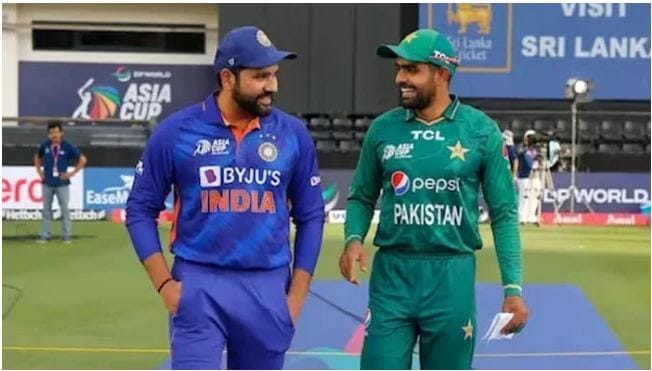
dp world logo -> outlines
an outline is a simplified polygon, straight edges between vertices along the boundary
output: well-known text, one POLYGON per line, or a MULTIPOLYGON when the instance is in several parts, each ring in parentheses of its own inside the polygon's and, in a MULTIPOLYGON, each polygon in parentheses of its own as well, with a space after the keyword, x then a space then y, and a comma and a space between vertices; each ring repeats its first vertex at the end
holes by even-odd
POLYGON ((405 194, 409 189, 410 184, 410 180, 408 176, 404 172, 400 171, 395 171, 391 176, 390 181, 393 188, 396 196, 401 196, 405 194))

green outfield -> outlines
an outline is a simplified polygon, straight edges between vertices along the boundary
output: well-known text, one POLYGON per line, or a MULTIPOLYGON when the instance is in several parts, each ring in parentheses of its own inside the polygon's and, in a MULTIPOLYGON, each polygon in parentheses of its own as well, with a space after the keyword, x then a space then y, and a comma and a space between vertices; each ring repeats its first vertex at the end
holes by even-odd
MULTIPOLYGON (((3 286, 3 368, 20 369, 155 369, 167 356, 167 317, 163 306, 152 288, 131 247, 124 226, 107 222, 79 222, 74 224, 76 237, 71 245, 54 242, 44 245, 34 243, 39 224, 31 222, 3 222, 3 254, 3 286)), ((637 353, 633 357, 641 368, 650 369, 650 229, 622 227, 598 228, 592 227, 523 228, 524 256, 524 277, 526 283, 565 283, 577 285, 583 290, 627 350, 637 353)), ((340 279, 337 262, 342 245, 342 225, 328 225, 316 279, 340 279)), ((499 276, 489 228, 483 225, 482 232, 487 247, 478 253, 478 281, 498 283, 499 276)), ((166 228, 162 228, 163 239, 167 240, 166 228)))

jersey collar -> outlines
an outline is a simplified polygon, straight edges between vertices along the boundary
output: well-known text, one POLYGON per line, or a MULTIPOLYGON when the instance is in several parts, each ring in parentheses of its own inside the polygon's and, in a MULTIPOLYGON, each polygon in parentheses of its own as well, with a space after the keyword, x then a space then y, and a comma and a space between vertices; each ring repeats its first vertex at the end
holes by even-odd
MULTIPOLYGON (((459 107, 460 103, 458 96, 452 94, 450 95, 451 103, 447 107, 444 112, 442 116, 432 121, 431 123, 435 123, 440 121, 445 118, 449 120, 454 120, 459 107)), ((407 109, 406 112, 406 116, 405 121, 408 122, 412 120, 416 120, 427 124, 431 124, 417 117, 415 111, 412 109, 407 109)))
MULTIPOLYGON (((217 124, 228 127, 232 125, 224 120, 223 116, 216 102, 216 97, 218 92, 216 91, 209 95, 201 104, 201 110, 202 110, 200 118, 204 122, 212 124, 217 124)), ((272 114, 262 117, 258 117, 253 120, 250 124, 254 128, 261 128, 261 124, 271 119, 272 114)))

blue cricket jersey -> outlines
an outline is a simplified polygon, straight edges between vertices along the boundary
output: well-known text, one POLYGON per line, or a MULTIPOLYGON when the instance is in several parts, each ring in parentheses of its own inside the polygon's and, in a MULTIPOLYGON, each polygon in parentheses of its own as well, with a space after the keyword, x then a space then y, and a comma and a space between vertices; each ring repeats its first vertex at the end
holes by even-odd
POLYGON ((302 121, 276 108, 268 115, 260 118, 259 127, 248 132, 244 136, 236 135, 225 123, 212 94, 205 101, 177 112, 161 122, 148 141, 144 154, 136 169, 134 184, 127 202, 127 227, 135 248, 141 261, 161 250, 156 221, 160 211, 164 209, 164 200, 173 185, 175 196, 174 218, 171 233, 171 250, 177 256, 186 260, 235 269, 270 269, 290 264, 291 256, 289 237, 290 216, 297 226, 294 266, 313 273, 321 244, 324 219, 324 207, 315 150, 310 134, 302 121))

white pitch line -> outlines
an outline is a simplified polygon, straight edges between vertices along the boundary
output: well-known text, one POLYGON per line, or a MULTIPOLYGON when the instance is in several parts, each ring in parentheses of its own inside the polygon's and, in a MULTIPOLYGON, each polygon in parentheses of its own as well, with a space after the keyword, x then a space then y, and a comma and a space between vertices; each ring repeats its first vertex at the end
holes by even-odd
MULTIPOLYGON (((3 346, 3 351, 31 351, 54 352, 71 352, 94 353, 169 353, 169 349, 159 348, 123 348, 101 347, 96 348, 80 347, 40 347, 18 346, 3 346)), ((483 353, 475 354, 474 357, 485 358, 520 357, 567 357, 590 356, 640 355, 647 355, 651 353, 650 350, 636 350, 632 351, 596 351, 574 352, 544 352, 522 353, 483 353)), ((322 356, 336 356, 359 357, 360 353, 352 353, 332 351, 288 351, 287 355, 322 356)))

